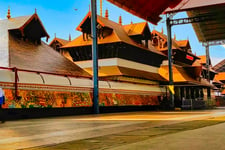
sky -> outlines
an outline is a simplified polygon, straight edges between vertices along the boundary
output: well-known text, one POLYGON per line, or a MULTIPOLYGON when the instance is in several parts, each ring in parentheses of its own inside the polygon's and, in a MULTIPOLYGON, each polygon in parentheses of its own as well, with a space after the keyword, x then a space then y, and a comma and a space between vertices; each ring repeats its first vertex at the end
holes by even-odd
MULTIPOLYGON (((37 9, 37 13, 41 20, 50 37, 49 42, 53 39, 55 35, 60 38, 69 40, 69 33, 73 39, 82 34, 76 30, 76 28, 88 12, 91 0, 29 0, 0 0, 0 19, 6 19, 8 7, 10 7, 11 13, 11 17, 23 16, 27 15, 31 15, 35 12, 35 8, 37 9)), ((191 24, 186 25, 180 25, 172 27, 172 35, 176 35, 176 40, 182 40, 189 39, 193 53, 197 55, 205 55, 205 49, 202 45, 202 43, 199 43, 191 24)), ((139 22, 143 22, 144 20, 134 16, 123 10, 104 0, 103 3, 103 16, 105 13, 105 9, 109 9, 109 19, 117 22, 120 15, 122 16, 123 24, 130 24, 131 21, 135 23, 139 22)), ((210 55, 213 65, 217 64, 221 60, 225 59, 225 46, 210 46, 210 55)), ((150 30, 157 29, 155 30, 161 31, 162 27, 165 34, 166 32, 166 27, 165 16, 162 16, 163 19, 159 22, 157 26, 149 23, 150 30)), ((179 18, 186 17, 186 13, 180 13, 176 15, 175 14, 174 18, 179 18)), ((99 13, 99 0, 97 0, 98 15, 99 13)))

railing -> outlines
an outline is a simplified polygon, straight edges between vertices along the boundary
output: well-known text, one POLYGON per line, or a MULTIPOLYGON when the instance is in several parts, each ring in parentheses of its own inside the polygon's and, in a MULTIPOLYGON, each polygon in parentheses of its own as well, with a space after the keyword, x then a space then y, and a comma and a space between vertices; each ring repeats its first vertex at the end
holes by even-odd
POLYGON ((199 109, 207 107, 206 106, 206 102, 201 98, 197 98, 199 99, 186 99, 182 100, 182 106, 180 106, 184 109, 199 109))
MULTIPOLYGON (((43 81, 43 83, 45 82, 41 74, 54 75, 58 76, 65 77, 67 78, 69 83, 71 84, 71 82, 69 78, 69 77, 84 78, 88 78, 87 76, 83 76, 79 75, 76 76, 71 74, 61 74, 48 72, 38 71, 31 70, 21 69, 15 67, 11 68, 7 67, 0 67, 0 69, 5 70, 10 70, 15 73, 14 83, 15 95, 15 99, 18 99, 18 82, 19 80, 18 71, 33 73, 37 73, 39 76, 40 74, 40 76, 43 81)), ((90 76, 89 79, 91 79, 90 76)))

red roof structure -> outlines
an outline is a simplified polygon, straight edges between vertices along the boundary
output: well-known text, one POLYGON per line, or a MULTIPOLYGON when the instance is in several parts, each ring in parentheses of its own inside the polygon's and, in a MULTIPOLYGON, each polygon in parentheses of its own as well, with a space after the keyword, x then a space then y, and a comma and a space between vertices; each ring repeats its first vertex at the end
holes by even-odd
POLYGON ((197 23, 193 23, 192 25, 200 42, 206 42, 211 41, 224 40, 225 38, 225 30, 224 26, 225 22, 224 16, 225 12, 225 1, 223 0, 184 0, 178 5, 172 9, 168 9, 164 12, 166 13, 170 13, 186 11, 189 17, 190 18, 199 17, 203 17, 208 18, 204 21, 202 21, 197 23))
POLYGON ((179 4, 182 0, 156 0, 158 1, 152 0, 128 0, 130 1, 124 0, 108 0, 108 1, 121 8, 129 12, 134 15, 146 20, 154 24, 158 24, 156 23, 161 19, 159 16, 164 10, 168 8, 168 7, 173 8, 179 4))

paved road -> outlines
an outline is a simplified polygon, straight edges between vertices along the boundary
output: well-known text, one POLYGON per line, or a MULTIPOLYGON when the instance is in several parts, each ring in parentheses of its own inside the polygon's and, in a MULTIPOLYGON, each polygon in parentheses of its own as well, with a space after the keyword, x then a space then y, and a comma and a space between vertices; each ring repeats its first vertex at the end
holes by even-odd
POLYGON ((213 117, 221 116, 225 116, 225 109, 221 108, 221 109, 202 111, 191 111, 169 112, 142 112, 120 113, 111 114, 91 115, 81 116, 59 117, 55 118, 35 119, 24 120, 14 121, 10 121, 0 125, 0 150, 20 149, 44 145, 49 145, 61 143, 75 140, 84 139, 123 132, 136 130, 145 127, 141 125, 148 122, 150 126, 155 126, 161 124, 169 124, 186 121, 201 119, 205 119, 213 117))

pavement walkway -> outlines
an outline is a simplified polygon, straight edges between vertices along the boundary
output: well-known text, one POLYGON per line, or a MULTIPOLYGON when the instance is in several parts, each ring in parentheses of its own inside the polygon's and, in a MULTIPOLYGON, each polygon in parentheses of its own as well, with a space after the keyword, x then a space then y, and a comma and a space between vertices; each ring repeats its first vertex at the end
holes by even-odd
POLYGON ((215 125, 206 127, 198 129, 186 131, 181 132, 158 137, 149 139, 143 141, 116 147, 107 149, 110 150, 225 150, 225 142, 224 144, 225 138, 225 123, 215 125))
MULTIPOLYGON (((95 115, 81 116, 59 117, 55 118, 33 119, 13 121, 10 121, 0 125, 0 150, 7 150, 22 149, 36 147, 49 147, 63 143, 72 141, 76 141, 101 137, 121 134, 132 131, 137 131, 164 125, 166 125, 189 121, 196 120, 206 119, 216 117, 225 116, 225 109, 218 109, 220 110, 192 111, 170 112, 141 112, 121 113, 107 114, 95 115)), ((110 149, 149 149, 154 148, 158 150, 160 144, 165 145, 165 149, 169 145, 165 139, 172 140, 174 135, 175 135, 174 140, 176 140, 176 137, 183 136, 182 133, 176 133, 176 134, 170 134, 152 139, 145 138, 144 140, 137 142, 120 145, 118 145, 115 147, 107 147, 110 149), (168 138, 167 136, 172 136, 168 138), (150 145, 147 143, 151 143, 150 145)), ((221 131, 220 134, 224 134, 225 130, 220 126, 216 128, 221 131)), ((208 138, 213 141, 214 136, 210 137, 210 135, 208 138)), ((175 142, 170 142, 171 146, 172 150, 174 145, 172 144, 175 142)), ((193 140, 196 135, 192 135, 193 138, 188 137, 193 140)), ((178 142, 180 142, 181 138, 177 138, 178 142)), ((70 149, 77 149, 73 147, 70 147, 70 149)), ((193 131, 184 131, 188 133, 193 131)), ((200 136, 198 140, 201 140, 200 136)), ((223 138, 222 136, 218 138, 223 138)))

